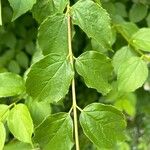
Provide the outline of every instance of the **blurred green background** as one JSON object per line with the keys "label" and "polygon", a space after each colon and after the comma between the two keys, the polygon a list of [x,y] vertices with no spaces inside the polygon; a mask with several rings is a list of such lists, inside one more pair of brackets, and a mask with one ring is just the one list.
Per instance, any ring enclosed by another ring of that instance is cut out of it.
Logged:
{"label": "blurred green background", "polygon": [[[119,109],[123,111],[126,117],[128,125],[126,131],[127,139],[125,142],[116,144],[115,150],[150,150],[150,78],[148,78],[144,86],[139,89],[135,92],[126,94],[118,92],[116,86],[115,80],[116,76],[114,75],[111,80],[113,81],[113,89],[107,96],[103,96],[95,90],[86,87],[82,79],[77,74],[76,78],[77,100],[78,105],[82,108],[89,104],[93,102],[100,102],[114,105]],[[35,20],[32,15],[32,11],[27,13],[23,15],[13,22],[11,22],[12,14],[12,10],[7,0],[2,0],[2,14],[3,26],[0,26],[0,72],[10,71],[25,77],[26,72],[27,72],[30,65],[38,60],[42,57],[41,52],[36,43],[37,36],[39,24]],[[112,26],[114,29],[114,43],[112,47],[113,51],[108,51],[100,47],[95,41],[88,38],[82,30],[75,26],[75,34],[73,40],[73,49],[75,56],[78,56],[85,51],[93,49],[101,52],[107,55],[112,58],[115,52],[116,51],[127,44],[126,40],[122,36],[119,32],[116,32],[116,26],[123,22],[132,22],[140,28],[143,27],[150,27],[150,0],[101,0],[102,6],[107,10],[110,15],[112,19]],[[59,103],[61,104],[51,105],[51,109],[52,113],[63,111],[69,111],[71,104],[71,95],[70,93]],[[27,144],[12,142],[13,138],[8,130],[6,145],[5,150],[12,149],[29,149]],[[87,138],[80,131],[80,140],[81,150],[94,150],[95,148]],[[38,116],[32,107],[28,98],[23,98],[21,102],[27,103],[29,109],[33,118],[35,124],[38,124],[39,118],[42,116]],[[1,98],[0,101],[1,104],[10,104],[16,98],[11,97],[9,98]],[[43,113],[44,105],[42,109],[39,105],[35,106],[39,111]],[[77,0],[72,0],[71,3],[74,4]],[[94,0],[99,3],[101,2],[99,0]],[[49,109],[47,113],[44,114],[47,115],[50,111]]]}

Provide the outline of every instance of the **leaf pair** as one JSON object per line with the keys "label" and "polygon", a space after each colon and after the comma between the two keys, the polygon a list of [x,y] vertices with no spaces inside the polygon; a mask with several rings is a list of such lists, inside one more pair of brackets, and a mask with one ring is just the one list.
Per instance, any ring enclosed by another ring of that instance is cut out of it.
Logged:
{"label": "leaf pair", "polygon": [[[131,46],[134,46],[132,48],[129,46],[122,47],[121,49],[117,51],[113,58],[113,65],[118,78],[118,87],[119,91],[128,92],[132,92],[136,90],[137,88],[141,87],[146,80],[148,76],[148,70],[146,62],[142,59],[145,58],[144,54],[140,51],[145,51],[149,52],[150,50],[150,29],[148,28],[137,29],[139,28],[133,23],[124,22],[116,26],[118,28],[117,29],[128,42]],[[140,59],[134,51],[138,52],[141,56],[142,55]]]}
{"label": "leaf pair", "polygon": [[136,25],[136,24],[129,22],[122,22],[124,23],[120,23],[116,25],[115,25],[118,32],[121,33],[122,36],[127,40],[129,44],[133,46],[135,49],[139,49],[140,50],[149,52],[150,50],[150,37],[149,39],[150,35],[150,29],[148,28],[143,28],[139,29]]}
{"label": "leaf pair", "polygon": [[[44,55],[46,55],[44,59],[41,60],[31,67],[31,70],[28,76],[26,84],[27,86],[27,92],[35,99],[40,101],[44,100],[50,102],[57,102],[67,94],[71,81],[74,75],[74,72],[67,57],[69,52],[68,49],[68,32],[67,25],[68,27],[67,19],[68,19],[66,14],[57,14],[55,13],[44,20],[39,29],[38,40],[39,47],[41,48]],[[86,1],[81,0],[71,7],[69,12],[72,18],[72,23],[79,26],[88,36],[96,40],[102,47],[110,49],[112,41],[112,34],[110,26],[110,19],[108,15],[104,9],[99,5],[90,0]],[[76,59],[76,69],[79,74],[83,77],[88,87],[95,88],[99,92],[106,94],[111,90],[111,86],[108,82],[109,77],[112,71],[110,59],[103,55],[97,52],[91,51],[83,54]]]}
{"label": "leaf pair", "polygon": [[[37,0],[9,0],[9,2],[11,6],[12,7],[14,12],[13,11],[13,16],[12,21],[13,21],[25,13],[33,8],[32,12],[35,19],[40,23],[47,17],[50,15],[57,13],[62,13],[64,10],[69,1],[67,0]],[[42,11],[38,11],[40,10],[42,9]]]}
{"label": "leaf pair", "polygon": [[[110,19],[106,11],[100,6],[91,1],[91,0],[87,1],[81,0],[71,7],[69,12],[72,18],[72,23],[79,26],[89,37],[95,39],[103,48],[110,49],[110,47],[112,43],[112,33],[110,25]],[[59,13],[61,14],[54,13],[56,14],[51,15],[44,20],[39,29],[38,40],[39,45],[42,50],[44,55],[46,55],[51,53],[55,53],[59,54],[68,55],[68,39],[67,34],[68,36],[67,23],[67,15],[65,14]]]}
{"label": "leaf pair", "polygon": [[[57,102],[67,94],[70,85],[74,75],[74,71],[66,57],[62,58],[58,55],[52,54],[50,54],[32,66],[27,79],[26,84],[27,88],[27,92],[32,96],[34,100],[51,102]],[[112,67],[111,64],[110,59],[100,53],[94,51],[90,51],[85,53],[84,53],[79,57],[76,60],[75,66],[77,71],[84,79],[88,87],[94,88],[98,90],[98,92],[100,92],[104,94],[108,93],[111,89],[111,87],[109,83],[108,82],[109,77],[112,71]]]}
{"label": "leaf pair", "polygon": [[[81,113],[80,118],[80,123],[83,129],[85,135],[99,148],[112,148],[116,142],[124,139],[124,136],[122,131],[125,129],[126,125],[123,114],[119,111],[117,110],[113,107],[108,105],[98,104],[94,103],[96,104],[87,105]],[[54,150],[65,150],[63,149],[70,150],[73,146],[73,125],[72,120],[69,113],[59,113],[49,116],[35,131],[35,135],[34,140],[39,143],[42,149],[45,150],[51,149]],[[44,131],[46,130],[47,132]]]}
{"label": "leaf pair", "polygon": [[133,46],[135,49],[139,49],[140,50],[149,52],[150,50],[150,37],[149,39],[150,35],[150,29],[148,28],[143,28],[139,29],[136,25],[136,24],[129,22],[126,22],[118,24],[116,26],[117,31],[127,40],[129,44]]}

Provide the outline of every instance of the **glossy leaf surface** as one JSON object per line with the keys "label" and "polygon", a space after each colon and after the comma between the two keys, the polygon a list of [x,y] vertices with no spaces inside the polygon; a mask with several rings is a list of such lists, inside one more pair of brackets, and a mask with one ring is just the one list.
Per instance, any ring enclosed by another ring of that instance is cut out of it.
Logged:
{"label": "glossy leaf surface", "polygon": [[45,150],[50,150],[48,149],[55,150],[69,150],[72,148],[73,144],[73,127],[72,120],[69,114],[65,113],[57,113],[59,114],[54,114],[48,117],[35,131],[35,135],[34,140],[40,144],[42,149]]}
{"label": "glossy leaf surface", "polygon": [[103,47],[109,49],[112,43],[112,33],[110,25],[110,19],[108,14],[105,9],[104,9],[99,5],[90,0],[84,1],[86,0],[79,0],[71,9],[72,16],[73,20],[73,23],[77,25],[90,37],[94,39]]}
{"label": "glossy leaf surface", "polygon": [[122,141],[124,138],[124,130],[126,126],[125,120],[123,114],[113,106],[96,103],[94,103],[85,107],[80,117],[80,122],[83,129],[85,135],[99,148],[112,148],[116,142],[117,141]]}
{"label": "glossy leaf surface", "polygon": [[98,52],[94,51],[89,51],[87,52],[86,52],[81,55],[76,59],[76,63],[75,64],[77,72],[83,77],[85,82],[88,87],[93,88],[94,88],[99,92],[103,94],[104,94],[108,93],[111,89],[111,87],[109,83],[108,84],[108,80],[112,71],[112,67],[110,59],[104,55]]}
{"label": "glossy leaf surface", "polygon": [[49,53],[54,53],[66,55],[68,54],[68,45],[67,32],[68,34],[67,27],[67,19],[66,15],[62,14],[54,14],[56,15],[49,16],[41,25],[39,29],[38,41],[39,45],[42,50],[44,55],[51,54]]}
{"label": "glossy leaf surface", "polygon": [[74,74],[71,65],[67,59],[68,58],[61,57],[57,55],[53,54],[47,56],[32,66],[30,71],[28,75],[27,82],[26,80],[27,91],[31,96],[34,100],[52,102],[57,102],[66,95],[69,89],[70,84]]}
{"label": "glossy leaf surface", "polygon": [[15,137],[19,140],[23,142],[30,143],[32,143],[31,138],[33,131],[33,127],[34,129],[32,119],[28,110],[27,106],[23,104],[19,104],[17,105],[13,108],[11,110],[8,117],[7,124],[8,122],[8,127],[11,132],[14,136]]}

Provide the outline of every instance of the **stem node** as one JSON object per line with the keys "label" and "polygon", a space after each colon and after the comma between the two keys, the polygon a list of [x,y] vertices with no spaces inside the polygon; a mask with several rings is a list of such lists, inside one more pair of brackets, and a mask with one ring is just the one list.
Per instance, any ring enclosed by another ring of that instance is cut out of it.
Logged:
{"label": "stem node", "polygon": [[[72,84],[72,97],[73,105],[72,103],[73,110],[74,126],[75,142],[76,146],[76,150],[77,150],[81,149],[79,147],[79,143],[78,128],[78,123],[77,119],[78,120],[77,114],[77,110],[76,97],[75,84],[75,80],[73,77]],[[71,36],[72,38],[71,33],[71,18],[69,13],[70,7],[68,4],[67,9],[68,25],[68,44],[69,54],[68,56],[70,60],[70,62],[73,68],[74,68],[74,57],[72,51],[72,42],[71,44],[72,39]]]}

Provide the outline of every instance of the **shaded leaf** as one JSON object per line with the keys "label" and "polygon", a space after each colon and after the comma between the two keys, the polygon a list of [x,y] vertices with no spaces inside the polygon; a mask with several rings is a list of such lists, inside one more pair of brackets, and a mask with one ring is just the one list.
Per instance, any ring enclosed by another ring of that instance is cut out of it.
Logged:
{"label": "shaded leaf", "polygon": [[146,18],[146,20],[148,27],[150,27],[150,12]]}
{"label": "shaded leaf", "polygon": [[132,22],[138,22],[145,18],[146,14],[147,16],[148,6],[140,3],[136,3],[134,4],[133,4],[129,12],[129,17]]}
{"label": "shaded leaf", "polygon": [[126,6],[125,4],[124,6],[124,4],[120,2],[116,2],[115,4],[116,10],[116,15],[119,15],[123,17],[127,17],[127,13],[125,5]]}
{"label": "shaded leaf", "polygon": [[15,60],[11,60],[8,65],[8,70],[11,72],[18,74],[21,72],[21,69],[19,65]]}
{"label": "shaded leaf", "polygon": [[16,55],[16,59],[19,65],[24,68],[27,69],[28,68],[29,60],[28,56],[25,54],[27,53],[21,52]]}
{"label": "shaded leaf", "polygon": [[1,0],[0,1],[0,25],[2,25],[2,15],[1,10],[2,12]]}

